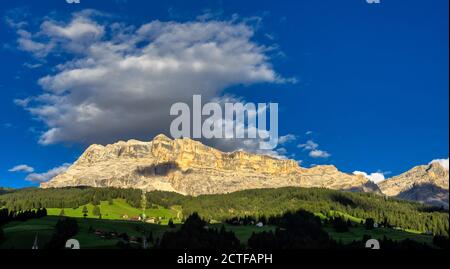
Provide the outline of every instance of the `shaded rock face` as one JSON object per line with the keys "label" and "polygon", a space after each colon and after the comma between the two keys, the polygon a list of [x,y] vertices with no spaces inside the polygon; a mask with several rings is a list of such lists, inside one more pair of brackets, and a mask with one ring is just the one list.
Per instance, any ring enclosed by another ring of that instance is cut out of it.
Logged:
{"label": "shaded rock face", "polygon": [[368,182],[359,186],[354,187],[347,189],[347,191],[354,192],[370,192],[382,195],[382,193],[380,189],[377,184],[371,181],[368,181]]}
{"label": "shaded rock face", "polygon": [[400,199],[404,199],[408,200],[417,201],[430,205],[439,207],[448,208],[449,206],[449,190],[444,189],[437,186],[429,183],[424,183],[426,184],[421,184],[415,185],[411,188],[398,194],[396,197]]}
{"label": "shaded rock face", "polygon": [[448,208],[449,204],[449,171],[438,163],[431,163],[433,164],[417,166],[404,173],[386,180],[378,184],[382,192],[386,195],[404,199],[416,201],[433,205],[442,206]]}
{"label": "shaded rock face", "polygon": [[319,187],[335,189],[346,189],[359,188],[369,181],[361,175],[352,175],[340,172],[333,166],[328,165],[312,167],[308,169],[300,167],[295,160],[283,160],[263,155],[253,154],[241,151],[226,153],[187,138],[173,140],[163,135],[159,135],[149,142],[144,142],[135,140],[123,141],[104,146],[100,145],[91,145],[71,167],[64,173],[57,176],[50,181],[41,184],[42,188],[77,186],[110,187],[137,188],[149,191],[156,190],[171,191],[189,195],[225,193],[247,189],[264,188],[273,188],[290,186],[311,187]]}

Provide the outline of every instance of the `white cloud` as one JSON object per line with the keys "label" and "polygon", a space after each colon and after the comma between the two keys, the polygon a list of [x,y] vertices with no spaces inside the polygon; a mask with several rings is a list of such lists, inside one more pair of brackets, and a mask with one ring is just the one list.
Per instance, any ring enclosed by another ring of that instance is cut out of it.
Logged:
{"label": "white cloud", "polygon": [[276,149],[276,152],[281,155],[283,156],[287,154],[288,152],[286,148],[281,147],[281,148]]}
{"label": "white cloud", "polygon": [[309,156],[313,158],[327,158],[331,156],[332,155],[327,152],[322,150],[316,150],[318,149],[314,150],[313,150],[309,152]]}
{"label": "white cloud", "polygon": [[297,147],[307,151],[309,151],[309,153],[308,155],[313,158],[327,158],[331,156],[331,154],[324,150],[320,150],[319,148],[319,144],[315,142],[312,140],[308,140],[306,143],[297,145]]}
{"label": "white cloud", "polygon": [[[169,113],[170,106],[176,102],[192,102],[192,94],[201,94],[204,102],[220,95],[225,88],[235,85],[266,82],[273,83],[283,83],[291,80],[283,78],[276,73],[269,61],[268,48],[253,41],[254,28],[244,23],[235,21],[215,21],[169,22],[153,21],[138,27],[121,23],[101,23],[94,20],[88,12],[75,13],[69,23],[47,19],[41,24],[39,33],[31,33],[22,29],[18,29],[20,48],[33,54],[38,57],[45,57],[50,54],[57,57],[62,53],[67,57],[60,58],[62,62],[55,67],[56,72],[41,78],[39,82],[44,91],[41,95],[14,101],[26,108],[32,115],[44,122],[47,128],[38,141],[45,145],[63,142],[92,143],[108,143],[123,139],[133,138],[147,140],[159,133],[168,133],[171,120]],[[250,142],[239,143],[244,146]]]}
{"label": "white cloud", "polygon": [[312,131],[308,131],[304,134],[308,135],[312,135],[314,133]]}
{"label": "white cloud", "polygon": [[307,142],[303,144],[299,144],[298,147],[298,148],[302,148],[306,150],[312,150],[310,151],[317,149],[319,145],[312,140],[308,140]]}
{"label": "white cloud", "polygon": [[32,173],[28,175],[28,176],[24,179],[28,181],[39,182],[45,182],[64,172],[69,168],[71,164],[67,163],[64,163],[63,165],[53,168],[43,173]]}
{"label": "white cloud", "polygon": [[439,163],[444,169],[448,171],[449,169],[449,158],[445,159],[438,159],[432,160],[429,164],[435,163]]}
{"label": "white cloud", "polygon": [[38,68],[42,66],[42,63],[34,63],[36,64],[28,63],[27,62],[23,64],[23,66],[30,69],[34,69]]}
{"label": "white cloud", "polygon": [[279,137],[278,142],[280,145],[284,145],[285,144],[296,140],[298,138],[295,135],[291,134],[286,134],[288,135],[281,136]]}
{"label": "white cloud", "polygon": [[25,164],[22,164],[20,165],[15,166],[7,171],[11,172],[21,172],[30,173],[34,172],[34,168]]}
{"label": "white cloud", "polygon": [[42,32],[51,37],[56,38],[58,37],[73,40],[79,41],[85,39],[97,39],[104,35],[104,27],[84,16],[77,15],[73,19],[69,24],[63,24],[58,22],[52,21],[45,21],[41,24],[41,28]]}
{"label": "white cloud", "polygon": [[26,108],[31,100],[30,98],[25,98],[23,99],[15,99],[14,102],[16,105]]}
{"label": "white cloud", "polygon": [[358,175],[362,175],[371,181],[377,184],[385,180],[385,175],[381,172],[376,172],[369,174],[368,174],[365,172],[358,171],[354,171],[353,174]]}

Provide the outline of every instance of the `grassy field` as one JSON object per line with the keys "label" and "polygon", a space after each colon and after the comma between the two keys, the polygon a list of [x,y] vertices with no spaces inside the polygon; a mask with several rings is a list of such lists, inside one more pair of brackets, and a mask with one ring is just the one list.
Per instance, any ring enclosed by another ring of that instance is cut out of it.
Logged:
{"label": "grassy field", "polygon": [[[177,229],[179,225],[171,229],[167,224],[169,219],[173,219],[176,224],[182,222],[181,206],[175,206],[169,209],[161,207],[150,208],[145,211],[148,218],[155,218],[160,220],[160,225],[127,220],[122,216],[137,217],[142,211],[129,205],[124,199],[115,199],[111,205],[106,200],[100,203],[102,218],[93,215],[93,204],[86,205],[89,215],[84,219],[82,210],[83,206],[75,209],[71,208],[64,208],[65,216],[76,218],[79,226],[79,232],[74,238],[78,240],[82,248],[117,248],[118,239],[104,239],[94,234],[91,230],[99,230],[105,232],[127,233],[129,236],[140,237],[144,234],[152,233],[154,239],[159,238],[167,231]],[[14,248],[21,249],[29,249],[33,244],[36,235],[38,235],[38,245],[42,248],[50,239],[54,232],[55,226],[61,212],[61,208],[49,208],[47,217],[20,222],[16,221],[7,224],[2,227],[6,236],[6,240],[0,247],[8,249]],[[333,228],[326,225],[325,229],[333,239],[346,243],[362,239],[364,235],[368,235],[372,238],[381,239],[385,236],[390,239],[395,240],[411,239],[432,245],[432,236],[420,234],[415,231],[398,230],[386,228],[380,228],[372,230],[366,230],[364,226],[359,224],[362,220],[333,210],[329,215],[345,217],[355,223],[354,227],[350,228],[349,232],[341,233],[335,232]],[[223,225],[228,230],[233,231],[242,244],[246,244],[252,233],[257,232],[275,230],[275,226],[258,227],[254,226],[236,226],[218,223],[214,223],[210,226],[218,229]],[[321,214],[315,214],[322,219],[327,217]]]}
{"label": "grassy field", "polygon": [[[115,248],[118,241],[117,239],[103,239],[88,231],[90,228],[107,232],[111,232],[126,233],[130,236],[142,237],[144,231],[152,233],[155,239],[161,236],[166,231],[172,229],[165,225],[161,225],[130,221],[83,218],[77,218],[79,229],[78,234],[73,237],[79,241],[82,248]],[[0,247],[6,249],[16,248],[17,249],[30,249],[33,244],[36,234],[38,235],[38,246],[43,247],[49,240],[54,232],[56,223],[59,217],[55,216],[49,216],[39,219],[34,219],[22,222],[12,222],[2,227],[6,236],[6,241]]]}
{"label": "grassy field", "polygon": [[[153,234],[154,239],[161,237],[164,232],[177,229],[178,225],[174,228],[170,228],[166,225],[161,225],[144,223],[131,221],[85,218],[77,218],[79,226],[79,231],[77,235],[73,237],[79,241],[82,248],[90,249],[93,248],[115,248],[119,239],[103,239],[88,231],[90,228],[107,232],[111,232],[126,233],[130,236],[141,237],[144,232]],[[38,235],[38,245],[42,248],[50,239],[54,231],[54,228],[59,217],[55,216],[49,216],[39,219],[34,219],[23,222],[11,222],[3,227],[6,236],[6,240],[0,247],[6,249],[16,248],[17,249],[30,249],[33,244],[36,234]],[[239,226],[225,225],[226,229],[233,231],[242,243],[246,244],[252,233],[276,229],[272,226],[268,226],[259,228],[255,226]],[[219,229],[223,224],[214,224],[212,227]]]}
{"label": "grassy field", "polygon": [[[114,199],[112,206],[106,201],[100,202],[100,211],[103,219],[112,220],[124,220],[125,215],[131,218],[136,218],[142,213],[142,209],[135,208],[130,205],[123,199]],[[160,219],[161,224],[167,224],[170,219],[173,219],[174,223],[180,223],[182,218],[181,207],[175,206],[169,209],[157,206],[157,208],[148,208],[145,212],[147,218],[153,218]],[[79,207],[74,209],[72,208],[64,208],[64,215],[68,217],[83,218],[83,212],[82,212],[84,205]],[[49,216],[59,216],[62,208],[48,208],[47,211]],[[94,205],[88,204],[84,206],[88,209],[87,218],[100,218],[92,214]]]}
{"label": "grassy field", "polygon": [[326,227],[325,229],[334,240],[339,241],[345,243],[349,243],[355,240],[362,240],[364,235],[368,235],[374,239],[381,239],[385,236],[390,239],[396,241],[400,241],[405,239],[409,239],[424,243],[431,245],[432,243],[432,236],[414,233],[407,232],[402,230],[398,230],[387,228],[379,228],[371,230],[366,230],[364,226],[358,225],[358,226],[350,228],[348,232],[340,233],[336,232],[332,227]]}
{"label": "grassy field", "polygon": [[55,229],[55,225],[57,220],[51,217],[46,217],[39,219],[34,219],[23,222],[19,222],[15,221],[7,224],[2,227],[5,234],[6,239],[0,247],[4,249],[31,249],[32,245],[33,245],[36,234],[38,234],[38,243],[43,246],[51,237]]}
{"label": "grassy field", "polygon": [[78,219],[79,227],[79,232],[74,238],[78,240],[83,248],[109,248],[107,247],[115,248],[118,241],[117,239],[103,239],[89,232],[90,227],[94,229],[109,232],[127,233],[129,236],[140,237],[151,232],[154,239],[159,238],[163,235],[163,233],[172,229],[165,225],[160,225],[137,222],[116,220],[108,220],[90,219]]}
{"label": "grassy field", "polygon": [[[110,232],[126,233],[130,236],[141,237],[144,231],[153,233],[154,238],[160,237],[165,231],[170,229],[167,224],[171,218],[176,223],[181,223],[182,218],[181,207],[177,206],[168,209],[159,206],[154,208],[149,208],[145,211],[147,218],[153,218],[159,221],[160,225],[127,220],[122,216],[126,215],[130,218],[136,218],[142,213],[141,209],[135,208],[130,205],[123,199],[114,199],[111,205],[106,201],[101,201],[99,207],[103,218],[100,219],[92,214],[94,206],[90,204],[85,205],[88,210],[87,217],[84,219],[82,210],[84,206],[76,208],[64,208],[64,215],[68,217],[72,217],[77,219],[79,226],[79,232],[74,238],[78,240],[83,248],[115,248],[119,239],[103,239],[90,232],[89,228]],[[61,208],[47,208],[48,217],[40,219],[34,219],[23,222],[11,222],[3,227],[6,236],[6,240],[0,247],[1,248],[15,248],[24,249],[31,248],[37,233],[39,246],[44,246],[50,239],[54,232],[55,226],[61,212]]]}

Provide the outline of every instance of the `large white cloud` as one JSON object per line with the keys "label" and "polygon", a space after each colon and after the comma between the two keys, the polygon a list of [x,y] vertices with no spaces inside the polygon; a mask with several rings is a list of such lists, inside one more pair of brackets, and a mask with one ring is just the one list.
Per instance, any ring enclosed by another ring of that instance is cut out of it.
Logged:
{"label": "large white cloud", "polygon": [[[31,114],[44,122],[47,128],[40,138],[39,142],[46,145],[60,142],[93,143],[107,143],[129,138],[148,139],[159,133],[167,133],[172,119],[169,115],[170,106],[177,102],[191,103],[193,94],[201,94],[204,101],[220,96],[224,89],[234,85],[260,83],[282,83],[287,81],[274,71],[267,54],[268,48],[253,41],[254,29],[245,23],[233,21],[211,21],[171,22],[153,21],[138,27],[117,22],[113,23],[101,22],[95,19],[92,12],[81,12],[73,15],[70,21],[64,22],[47,19],[43,21],[38,32],[32,33],[19,27],[17,31],[19,35],[18,42],[21,49],[39,57],[65,55],[55,68],[56,72],[41,78],[39,82],[44,91],[41,95],[15,101],[24,106]],[[251,143],[242,141],[237,144]]]}

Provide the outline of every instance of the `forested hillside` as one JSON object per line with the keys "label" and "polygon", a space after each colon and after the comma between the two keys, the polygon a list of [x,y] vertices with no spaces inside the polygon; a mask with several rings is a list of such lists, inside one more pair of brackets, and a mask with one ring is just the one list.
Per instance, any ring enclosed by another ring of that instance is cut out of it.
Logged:
{"label": "forested hillside", "polygon": [[[375,194],[342,192],[325,189],[288,187],[276,189],[259,189],[236,192],[227,194],[205,195],[195,197],[179,195],[175,193],[158,191],[147,193],[147,202],[149,207],[153,204],[168,207],[176,205],[181,205],[184,217],[196,212],[205,219],[221,221],[234,217],[252,216],[258,218],[267,218],[280,215],[288,211],[293,211],[301,209],[324,216],[336,213],[349,217],[353,220],[372,218],[378,223],[383,223],[392,227],[397,227],[436,234],[448,235],[449,225],[449,217],[448,212],[438,208],[434,208],[417,203],[383,197]],[[132,206],[140,207],[141,199],[141,191],[133,189],[103,188],[65,188],[61,189],[24,189],[0,195],[0,206],[17,211],[38,208],[75,208],[88,203],[97,204],[102,201],[118,198],[126,199]]]}

